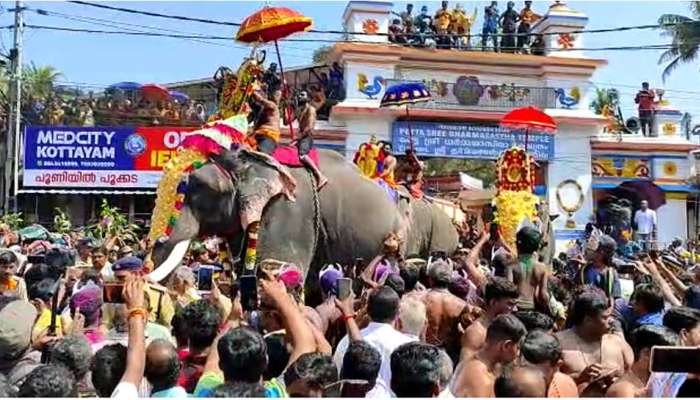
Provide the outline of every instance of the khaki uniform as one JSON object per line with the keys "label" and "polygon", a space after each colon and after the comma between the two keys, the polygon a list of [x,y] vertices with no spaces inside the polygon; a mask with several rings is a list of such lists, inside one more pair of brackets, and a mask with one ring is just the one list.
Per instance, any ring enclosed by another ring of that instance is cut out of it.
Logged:
{"label": "khaki uniform", "polygon": [[[159,285],[149,285],[146,290],[148,294],[151,309],[149,321],[154,322],[169,328],[175,312],[174,306],[170,296],[165,288]],[[113,318],[115,311],[116,304],[110,303],[105,303],[102,307],[102,320],[101,324],[105,332],[113,327]]]}

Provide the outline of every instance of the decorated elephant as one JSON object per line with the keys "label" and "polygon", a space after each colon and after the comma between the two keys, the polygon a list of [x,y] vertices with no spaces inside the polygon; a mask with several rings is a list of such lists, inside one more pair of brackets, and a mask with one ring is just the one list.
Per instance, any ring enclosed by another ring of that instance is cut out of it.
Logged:
{"label": "decorated elephant", "polygon": [[259,220],[259,232],[257,242],[257,260],[270,258],[295,263],[307,271],[307,283],[314,285],[317,268],[327,262],[351,263],[357,258],[371,259],[379,253],[383,238],[388,232],[398,232],[404,239],[403,255],[427,257],[431,251],[445,251],[451,254],[457,247],[458,235],[449,217],[427,200],[403,199],[399,205],[392,202],[380,186],[362,175],[357,167],[337,153],[326,150],[318,150],[320,166],[330,182],[317,192],[312,176],[304,168],[286,168],[257,152],[241,149],[224,152],[188,174],[182,205],[167,238],[154,248],[152,258],[157,268],[166,271],[179,263],[187,250],[190,240],[207,235],[219,235],[227,239],[234,257],[242,255],[246,229]]}

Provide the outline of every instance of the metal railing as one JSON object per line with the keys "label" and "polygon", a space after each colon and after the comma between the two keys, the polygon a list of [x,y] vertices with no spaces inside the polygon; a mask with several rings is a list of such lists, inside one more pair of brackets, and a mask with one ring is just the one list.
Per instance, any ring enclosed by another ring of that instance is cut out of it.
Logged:
{"label": "metal railing", "polygon": [[[529,106],[535,106],[542,109],[557,107],[557,96],[553,87],[539,87],[519,86],[512,84],[481,84],[476,77],[462,76],[454,83],[442,82],[434,80],[424,80],[423,82],[432,95],[432,101],[411,106],[416,108],[437,109],[452,109],[456,110],[473,109],[509,110],[513,108]],[[387,87],[403,83],[416,82],[407,80],[387,80]]]}

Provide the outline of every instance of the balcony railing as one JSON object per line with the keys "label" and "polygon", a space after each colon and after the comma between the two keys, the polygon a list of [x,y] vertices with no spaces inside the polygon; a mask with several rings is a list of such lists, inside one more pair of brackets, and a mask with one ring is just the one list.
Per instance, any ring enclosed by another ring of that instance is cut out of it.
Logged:
{"label": "balcony railing", "polygon": [[[411,107],[433,109],[453,109],[457,110],[468,109],[477,109],[508,110],[519,107],[534,106],[544,109],[557,107],[557,99],[554,88],[548,87],[539,87],[517,86],[513,84],[492,84],[488,85],[480,84],[476,77],[460,77],[456,83],[440,82],[435,80],[423,82],[431,93],[433,101],[417,104]],[[406,80],[387,80],[387,87],[401,83],[416,82]]]}

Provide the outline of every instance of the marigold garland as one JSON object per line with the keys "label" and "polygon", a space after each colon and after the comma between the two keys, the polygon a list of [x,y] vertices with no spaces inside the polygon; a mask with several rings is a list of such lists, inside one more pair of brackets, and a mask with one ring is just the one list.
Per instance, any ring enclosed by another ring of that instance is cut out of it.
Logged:
{"label": "marigold garland", "polygon": [[494,204],[496,208],[495,217],[494,221],[498,224],[501,237],[508,243],[514,245],[515,241],[517,230],[524,218],[528,218],[533,221],[537,216],[536,209],[539,198],[535,195],[528,191],[500,191],[494,199]]}
{"label": "marigold garland", "polygon": [[163,169],[163,175],[158,185],[155,208],[153,212],[151,228],[149,234],[149,239],[154,241],[165,235],[169,235],[184,204],[184,200],[186,185],[184,174],[192,170],[200,167],[207,161],[207,157],[198,150],[190,148],[179,148],[175,157],[171,158],[166,164]]}

